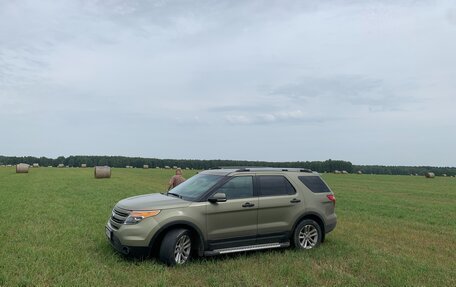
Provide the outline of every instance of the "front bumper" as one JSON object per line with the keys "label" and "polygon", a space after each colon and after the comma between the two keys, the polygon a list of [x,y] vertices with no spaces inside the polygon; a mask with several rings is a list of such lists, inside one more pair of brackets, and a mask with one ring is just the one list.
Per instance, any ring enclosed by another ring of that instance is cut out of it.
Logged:
{"label": "front bumper", "polygon": [[[149,255],[150,253],[150,248],[147,246],[131,246],[122,244],[120,240],[117,236],[117,233],[108,223],[105,227],[107,231],[106,232],[107,239],[114,249],[120,253],[127,256],[136,257],[145,257]],[[108,233],[110,234],[108,237]]]}

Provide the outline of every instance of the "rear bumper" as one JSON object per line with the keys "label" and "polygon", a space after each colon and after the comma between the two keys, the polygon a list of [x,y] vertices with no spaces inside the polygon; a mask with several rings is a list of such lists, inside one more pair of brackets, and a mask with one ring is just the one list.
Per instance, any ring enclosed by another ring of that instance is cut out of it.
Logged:
{"label": "rear bumper", "polygon": [[325,233],[328,233],[334,230],[337,224],[337,218],[335,214],[332,217],[327,220],[325,227]]}
{"label": "rear bumper", "polygon": [[327,224],[325,228],[325,233],[328,233],[334,230],[336,226],[337,222],[333,222],[335,223]]}

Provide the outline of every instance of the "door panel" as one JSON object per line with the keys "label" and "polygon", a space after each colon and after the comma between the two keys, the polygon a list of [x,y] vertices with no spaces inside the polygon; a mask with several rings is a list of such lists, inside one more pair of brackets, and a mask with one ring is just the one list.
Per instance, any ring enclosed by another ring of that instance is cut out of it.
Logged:
{"label": "door panel", "polygon": [[279,196],[261,197],[259,198],[258,221],[258,234],[260,235],[278,233],[284,233],[290,231],[294,222],[294,218],[301,208],[299,205],[303,202],[295,203],[291,203],[292,199],[297,198],[297,195],[287,195],[285,196]]}
{"label": "door panel", "polygon": [[[235,238],[256,236],[257,232],[258,202],[258,197],[251,197],[253,198],[233,199],[228,199],[227,201],[213,204],[208,204],[207,209],[207,236],[208,240],[234,239]],[[250,203],[251,207],[243,207],[246,203]]]}

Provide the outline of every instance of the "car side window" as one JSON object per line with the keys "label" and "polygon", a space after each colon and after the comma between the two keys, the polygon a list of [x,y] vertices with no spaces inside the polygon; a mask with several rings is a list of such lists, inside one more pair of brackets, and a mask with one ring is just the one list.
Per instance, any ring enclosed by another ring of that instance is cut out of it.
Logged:
{"label": "car side window", "polygon": [[316,193],[328,193],[332,191],[329,188],[319,176],[298,176],[299,180],[309,189],[313,192]]}
{"label": "car side window", "polygon": [[287,195],[291,195],[296,193],[296,191],[289,181],[283,176],[277,175],[272,175],[268,176],[258,176],[260,188],[260,196],[272,196]]}
{"label": "car side window", "polygon": [[227,182],[217,190],[217,193],[225,193],[227,199],[236,199],[253,197],[253,181],[252,176],[238,176],[233,178]]}

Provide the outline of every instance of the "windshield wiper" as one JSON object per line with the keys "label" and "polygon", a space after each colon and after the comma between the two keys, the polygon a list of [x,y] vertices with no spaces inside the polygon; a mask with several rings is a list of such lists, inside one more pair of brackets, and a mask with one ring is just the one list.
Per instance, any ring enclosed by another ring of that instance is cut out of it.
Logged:
{"label": "windshield wiper", "polygon": [[167,194],[175,196],[182,199],[182,196],[176,193],[168,192],[167,191],[166,195],[169,195]]}

